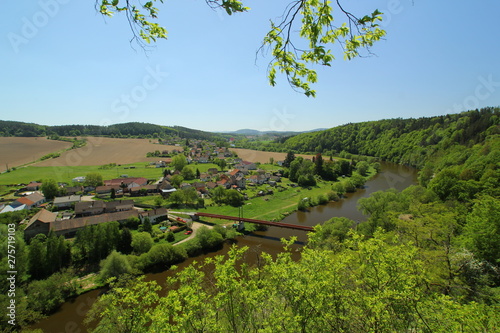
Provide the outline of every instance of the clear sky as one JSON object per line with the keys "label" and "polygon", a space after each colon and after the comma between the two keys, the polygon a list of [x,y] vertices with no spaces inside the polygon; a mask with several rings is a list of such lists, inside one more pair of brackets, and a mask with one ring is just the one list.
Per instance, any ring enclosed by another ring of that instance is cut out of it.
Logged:
{"label": "clear sky", "polygon": [[[406,118],[438,115],[500,104],[500,0],[465,1],[449,0],[343,0],[344,6],[360,16],[377,9],[385,13],[383,25],[387,32],[386,38],[373,47],[374,56],[345,62],[340,55],[330,68],[318,68],[317,98],[309,98],[295,91],[282,79],[275,88],[267,84],[266,71],[270,56],[255,54],[269,26],[269,20],[279,17],[289,1],[281,0],[242,1],[252,9],[246,13],[231,16],[212,10],[201,0],[166,0],[164,4],[158,4],[161,24],[167,28],[169,39],[160,41],[148,54],[128,43],[131,36],[125,17],[104,18],[94,10],[94,1],[66,0],[6,1],[2,7],[4,15],[0,23],[0,102],[0,119],[30,122],[47,125],[78,124],[110,124],[136,121],[167,125],[177,125],[209,131],[224,131],[242,129],[298,131],[332,127],[346,123],[400,117]],[[337,13],[336,20],[344,18]]]}

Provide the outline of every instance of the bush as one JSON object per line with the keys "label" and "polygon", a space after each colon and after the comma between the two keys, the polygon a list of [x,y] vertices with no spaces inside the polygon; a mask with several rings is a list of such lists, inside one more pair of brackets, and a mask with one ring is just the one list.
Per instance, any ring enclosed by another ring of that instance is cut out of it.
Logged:
{"label": "bush", "polygon": [[174,264],[181,262],[187,258],[187,253],[185,249],[181,247],[175,247],[170,244],[163,243],[153,246],[148,252],[143,254],[140,256],[137,264],[139,268],[143,270],[146,269],[157,268],[163,270]]}
{"label": "bush", "polygon": [[318,205],[322,205],[327,204],[329,200],[328,200],[327,196],[323,195],[325,194],[321,194],[317,197],[317,201]]}
{"label": "bush", "polygon": [[31,309],[44,314],[49,314],[58,308],[65,300],[68,297],[76,294],[76,286],[72,281],[75,277],[69,272],[59,272],[54,274],[45,280],[34,281],[30,283],[27,290],[29,306]]}
{"label": "bush", "polygon": [[133,249],[135,253],[140,254],[148,252],[151,248],[153,246],[154,242],[151,236],[148,232],[140,232],[138,233],[133,235],[132,238],[132,242],[131,244]]}
{"label": "bush", "polygon": [[168,231],[166,234],[166,239],[168,242],[172,242],[175,241],[175,236],[173,232],[172,231]]}
{"label": "bush", "polygon": [[198,228],[197,234],[195,238],[199,241],[203,249],[208,249],[206,250],[214,249],[218,247],[222,244],[224,240],[221,234],[214,230],[211,230],[204,226],[199,229]]}
{"label": "bush", "polygon": [[132,270],[131,266],[127,259],[127,256],[120,253],[116,251],[110,253],[107,258],[101,261],[100,265],[101,269],[99,274],[99,278],[102,282],[106,282],[109,278],[113,277],[117,277],[123,274],[131,274]]}
{"label": "bush", "polygon": [[333,191],[331,191],[327,193],[327,197],[329,201],[338,201],[340,198],[337,192]]}

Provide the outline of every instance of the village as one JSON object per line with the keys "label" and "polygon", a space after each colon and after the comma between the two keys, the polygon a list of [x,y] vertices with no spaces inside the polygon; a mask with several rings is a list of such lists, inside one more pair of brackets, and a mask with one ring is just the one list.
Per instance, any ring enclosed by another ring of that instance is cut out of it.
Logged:
{"label": "village", "polygon": [[[281,172],[261,169],[260,164],[242,160],[226,147],[218,147],[215,143],[192,139],[190,147],[168,150],[158,150],[149,154],[160,158],[147,167],[160,169],[162,175],[157,179],[141,177],[130,177],[125,173],[116,178],[101,180],[95,173],[90,175],[99,179],[91,181],[84,175],[73,178],[71,183],[57,183],[57,191],[53,198],[46,197],[42,180],[20,185],[16,192],[17,199],[7,204],[0,205],[0,213],[41,208],[36,214],[22,222],[25,238],[29,239],[41,233],[47,235],[50,231],[68,238],[75,236],[77,231],[87,226],[113,221],[123,223],[135,218],[143,223],[147,219],[153,224],[168,220],[170,215],[163,204],[168,201],[179,204],[192,204],[196,207],[203,206],[206,199],[220,203],[217,198],[212,198],[215,189],[230,190],[238,193],[238,202],[248,199],[248,195],[240,192],[248,188],[256,188],[260,185],[267,185],[265,191],[258,191],[256,195],[268,195],[273,193],[273,188],[279,188],[282,177]],[[154,205],[142,203],[144,198],[153,199]],[[279,169],[280,161],[274,166]],[[175,217],[170,216],[171,220],[176,221]],[[137,167],[130,166],[123,169]]]}

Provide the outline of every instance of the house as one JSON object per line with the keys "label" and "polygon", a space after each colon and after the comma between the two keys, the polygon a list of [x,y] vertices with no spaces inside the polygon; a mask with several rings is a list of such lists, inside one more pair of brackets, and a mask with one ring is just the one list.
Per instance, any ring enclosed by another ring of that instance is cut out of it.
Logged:
{"label": "house", "polygon": [[95,190],[97,194],[104,194],[111,193],[112,189],[116,190],[115,191],[115,193],[122,192],[123,189],[119,186],[114,185],[112,186],[97,186]]}
{"label": "house", "polygon": [[204,182],[206,182],[210,180],[211,179],[211,175],[208,173],[201,173],[200,176],[200,180]]}
{"label": "house", "polygon": [[1,209],[0,213],[4,213],[18,211],[26,209],[26,205],[22,204],[24,205],[16,206],[16,207],[9,205],[7,205]]}
{"label": "house", "polygon": [[204,194],[208,193],[208,191],[205,183],[197,182],[195,182],[192,184],[195,189],[202,194]]}
{"label": "house", "polygon": [[143,186],[135,187],[129,189],[131,195],[134,196],[138,196],[144,194],[148,194],[157,193],[161,190],[159,190],[159,185],[147,185]]}
{"label": "house", "polygon": [[72,179],[72,182],[77,183],[81,183],[85,182],[86,178],[85,176],[78,176],[80,177],[76,177]]}
{"label": "house", "polygon": [[71,195],[73,196],[57,197],[53,200],[53,205],[58,208],[70,208],[74,204],[81,201],[81,195]]}
{"label": "house", "polygon": [[233,169],[233,170],[229,172],[230,182],[231,185],[241,188],[245,188],[245,185],[246,181],[243,172],[240,171],[242,170],[237,169]]}
{"label": "house", "polygon": [[106,202],[102,201],[89,201],[79,202],[75,204],[75,216],[80,217],[98,215],[106,213],[112,213],[122,211],[132,210],[134,206],[134,200],[117,200],[115,201]]}
{"label": "house", "polygon": [[256,170],[257,168],[256,164],[251,162],[245,161],[243,161],[235,165],[235,168],[237,168],[241,170],[241,171]]}
{"label": "house", "polygon": [[209,162],[209,157],[205,156],[203,156],[198,158],[195,160],[199,163],[201,163],[205,164]]}
{"label": "house", "polygon": [[212,189],[213,189],[218,186],[215,182],[207,182],[206,185],[207,189],[211,190]]}
{"label": "house", "polygon": [[146,217],[149,218],[150,222],[153,224],[161,222],[162,220],[166,220],[168,216],[167,213],[167,209],[165,208],[158,208],[152,210],[146,211],[139,213],[139,217],[142,222],[143,222]]}
{"label": "house", "polygon": [[29,184],[25,186],[23,190],[26,191],[37,191],[41,189],[42,183],[38,182],[30,182]]}
{"label": "house", "polygon": [[178,190],[174,188],[169,188],[171,189],[161,189],[161,193],[163,197],[167,198],[172,193]]}
{"label": "house", "polygon": [[72,219],[58,220],[54,221],[50,223],[50,230],[52,230],[58,235],[62,235],[66,237],[70,237],[75,235],[78,230],[84,227],[107,222],[116,221],[121,223],[126,221],[132,217],[139,217],[139,212],[136,210],[126,210],[128,211],[123,211],[98,215],[81,217]]}
{"label": "house", "polygon": [[83,192],[84,188],[81,186],[73,186],[69,187],[65,187],[64,190],[67,195],[74,195],[78,193],[79,192]]}
{"label": "house", "polygon": [[22,197],[16,200],[9,205],[15,208],[16,208],[22,205],[26,205],[24,209],[30,209],[38,206],[46,202],[46,200],[44,196],[38,192],[35,192],[27,196],[23,197]]}
{"label": "house", "polygon": [[120,178],[108,180],[105,180],[104,183],[105,186],[121,186],[122,184],[128,188],[130,184],[134,183],[133,187],[134,186],[142,186],[147,185],[148,181],[146,178],[140,177],[134,178],[136,177],[132,177],[128,178]]}
{"label": "house", "polygon": [[49,211],[45,209],[42,209],[30,219],[24,231],[25,238],[29,239],[29,238],[33,237],[39,233],[48,234],[50,230],[51,223],[55,222],[57,218],[57,214]]}
{"label": "house", "polygon": [[219,173],[217,172],[219,172],[217,168],[209,168],[207,171],[208,175],[209,174],[215,175]]}
{"label": "house", "polygon": [[98,200],[96,201],[82,201],[75,204],[75,214],[77,217],[88,216],[103,214],[104,212],[105,206],[105,202],[103,201]]}
{"label": "house", "polygon": [[162,168],[166,167],[167,163],[164,161],[158,161],[155,163],[155,167],[158,168]]}
{"label": "house", "polygon": [[227,189],[230,188],[231,184],[230,179],[226,177],[221,177],[221,180],[217,181],[216,185],[221,186]]}

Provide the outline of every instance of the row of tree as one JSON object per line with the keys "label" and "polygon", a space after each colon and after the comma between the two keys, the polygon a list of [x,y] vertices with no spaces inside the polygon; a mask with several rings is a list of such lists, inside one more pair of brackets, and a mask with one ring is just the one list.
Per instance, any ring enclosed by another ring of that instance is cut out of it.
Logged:
{"label": "row of tree", "polygon": [[49,126],[13,121],[0,121],[0,136],[33,137],[48,136],[52,137],[57,136],[68,136],[72,137],[81,136],[98,136],[121,137],[154,138],[160,138],[173,137],[215,141],[220,140],[225,141],[222,135],[176,126],[169,127],[146,123],[134,122],[105,126],[91,125],[71,125]]}

